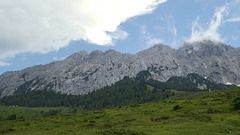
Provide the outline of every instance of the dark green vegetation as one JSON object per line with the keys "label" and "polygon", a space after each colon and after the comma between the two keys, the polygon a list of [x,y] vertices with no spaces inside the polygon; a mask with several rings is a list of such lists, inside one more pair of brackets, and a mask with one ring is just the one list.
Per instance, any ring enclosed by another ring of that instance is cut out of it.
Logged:
{"label": "dark green vegetation", "polygon": [[[240,88],[231,88],[224,90],[209,91],[201,92],[173,91],[170,92],[175,92],[175,95],[161,101],[150,102],[143,104],[133,104],[125,106],[120,106],[113,109],[108,109],[100,110],[78,113],[36,118],[0,121],[0,134],[38,135],[59,134],[100,135],[112,135],[114,134],[119,135],[123,134],[136,135],[138,134],[143,135],[187,135],[224,135],[228,134],[235,135],[240,135],[240,116],[239,107]],[[23,107],[16,107],[14,109],[21,108]],[[4,106],[0,106],[1,110]]]}
{"label": "dark green vegetation", "polygon": [[238,97],[236,97],[233,101],[233,106],[234,108],[232,109],[236,110],[240,110],[240,96]]}
{"label": "dark green vegetation", "polygon": [[233,86],[229,85],[219,84],[206,79],[198,75],[199,74],[191,73],[193,74],[189,74],[185,77],[172,77],[165,83],[165,87],[169,89],[172,89],[184,91],[199,91],[199,87],[201,87],[203,91],[204,90],[218,90],[227,88]]}
{"label": "dark green vegetation", "polygon": [[80,107],[86,110],[100,109],[120,106],[136,103],[143,103],[149,101],[157,100],[161,100],[174,94],[172,92],[163,90],[152,86],[147,84],[146,82],[131,78],[125,77],[124,79],[116,83],[112,86],[107,86],[99,90],[90,93],[86,95],[82,95],[78,96],[62,94],[51,91],[35,91],[29,92],[22,94],[6,97],[0,100],[1,103],[8,106],[13,105],[23,106],[28,107],[46,107],[61,106],[76,107]]}
{"label": "dark green vegetation", "polygon": [[26,107],[10,106],[0,106],[0,121],[5,120],[23,119],[39,117],[45,117],[49,116],[60,115],[68,113],[70,113],[74,112],[74,108],[60,107],[44,107],[30,108]]}
{"label": "dark green vegetation", "polygon": [[[223,89],[231,86],[215,83],[205,79],[196,74],[190,74],[185,77],[172,77],[165,83],[157,81],[151,79],[147,79],[152,75],[147,71],[142,71],[134,78],[125,77],[125,78],[115,83],[114,85],[105,87],[96,91],[94,91],[86,95],[82,95],[78,96],[62,94],[51,91],[32,91],[12,96],[6,97],[0,99],[0,103],[7,106],[14,105],[29,107],[53,107],[60,106],[75,107],[82,108],[82,110],[94,110],[98,109],[111,108],[119,106],[123,106],[131,104],[139,103],[143,103],[151,101],[157,101],[162,100],[175,95],[175,91],[169,91],[172,89],[183,91],[196,91]],[[199,86],[203,86],[205,88],[202,90],[200,89]]]}

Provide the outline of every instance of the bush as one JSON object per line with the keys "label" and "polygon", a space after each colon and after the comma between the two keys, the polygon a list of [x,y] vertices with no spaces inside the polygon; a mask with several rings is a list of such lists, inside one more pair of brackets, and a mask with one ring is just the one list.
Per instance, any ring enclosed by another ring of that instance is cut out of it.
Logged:
{"label": "bush", "polygon": [[5,120],[2,115],[1,117],[0,115],[0,121],[1,121]]}
{"label": "bush", "polygon": [[6,119],[10,120],[14,120],[17,119],[16,114],[13,114],[7,117],[9,118]]}
{"label": "bush", "polygon": [[57,110],[51,109],[47,112],[41,111],[40,114],[44,117],[50,116],[54,116],[60,113],[61,111],[61,109],[55,109]]}
{"label": "bush", "polygon": [[209,107],[207,111],[207,113],[218,113],[221,112],[211,107]]}
{"label": "bush", "polygon": [[163,116],[161,117],[151,118],[151,121],[156,122],[161,122],[161,121],[169,119],[169,116]]}
{"label": "bush", "polygon": [[134,108],[135,107],[139,107],[141,105],[137,104],[130,104],[130,107]]}
{"label": "bush", "polygon": [[175,111],[181,109],[181,106],[180,105],[176,105],[173,107],[173,111]]}
{"label": "bush", "polygon": [[72,111],[73,114],[76,114],[77,113],[77,109],[75,107]]}
{"label": "bush", "polygon": [[236,97],[233,101],[233,109],[236,110],[240,110],[240,97]]}

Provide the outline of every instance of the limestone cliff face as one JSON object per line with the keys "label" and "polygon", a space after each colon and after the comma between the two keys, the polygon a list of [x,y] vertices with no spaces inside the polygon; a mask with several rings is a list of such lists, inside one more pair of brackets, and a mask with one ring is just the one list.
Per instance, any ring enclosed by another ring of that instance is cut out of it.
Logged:
{"label": "limestone cliff face", "polygon": [[4,73],[0,77],[0,97],[19,93],[32,90],[52,90],[63,93],[72,94],[85,94],[95,89],[101,88],[107,85],[110,85],[122,79],[126,76],[135,77],[140,71],[147,70],[151,73],[151,78],[161,81],[166,81],[173,76],[185,76],[190,73],[196,73],[204,77],[206,77],[216,82],[225,83],[240,84],[240,48],[234,48],[225,44],[221,43],[204,40],[204,41],[192,43],[186,43],[176,50],[164,45],[157,45],[153,47],[135,54],[123,54],[113,50],[109,50],[105,52],[99,51],[94,51],[89,54],[85,51],[78,52],[66,58],[65,60],[51,63],[46,65],[40,65],[24,69],[25,70]]}

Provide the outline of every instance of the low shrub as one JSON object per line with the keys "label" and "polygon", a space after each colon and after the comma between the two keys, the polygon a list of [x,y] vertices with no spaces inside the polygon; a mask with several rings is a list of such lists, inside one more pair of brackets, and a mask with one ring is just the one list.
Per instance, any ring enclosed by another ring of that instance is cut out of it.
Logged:
{"label": "low shrub", "polygon": [[9,118],[6,119],[10,120],[14,120],[18,118],[17,117],[16,114],[13,114],[7,117]]}
{"label": "low shrub", "polygon": [[173,111],[174,111],[178,110],[182,108],[180,105],[176,105],[173,107]]}
{"label": "low shrub", "polygon": [[236,110],[240,110],[240,97],[236,97],[233,101],[233,109]]}
{"label": "low shrub", "polygon": [[162,117],[151,118],[151,121],[156,122],[161,122],[161,121],[169,119],[169,116],[160,116]]}

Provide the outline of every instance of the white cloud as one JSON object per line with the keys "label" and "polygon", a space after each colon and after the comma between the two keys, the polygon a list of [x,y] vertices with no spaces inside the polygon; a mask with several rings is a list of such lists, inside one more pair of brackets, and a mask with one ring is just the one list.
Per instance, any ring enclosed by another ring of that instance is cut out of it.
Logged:
{"label": "white cloud", "polygon": [[166,2],[168,0],[93,0],[28,0],[1,0],[0,5],[0,59],[4,59],[8,57],[12,57],[20,53],[30,52],[33,53],[47,53],[51,51],[56,51],[61,48],[67,46],[72,40],[85,40],[91,43],[102,45],[112,45],[117,40],[126,38],[128,34],[117,27],[131,17],[151,13],[156,8],[158,4]]}
{"label": "white cloud", "polygon": [[149,38],[147,41],[147,46],[150,46],[162,43],[162,39],[156,38]]}
{"label": "white cloud", "polygon": [[177,30],[175,26],[169,26],[169,30],[173,35],[173,40],[170,45],[171,47],[176,48],[178,47],[179,43],[179,41],[177,39]]}
{"label": "white cloud", "polygon": [[59,61],[63,60],[69,56],[65,56],[63,57],[53,57],[52,59],[55,61]]}
{"label": "white cloud", "polygon": [[203,28],[202,25],[199,24],[198,21],[200,17],[196,17],[198,18],[192,24],[192,31],[190,39],[188,39],[188,42],[194,42],[199,41],[205,39],[209,39],[215,41],[222,41],[221,35],[218,32],[219,27],[223,22],[223,16],[227,14],[226,7],[227,9],[227,5],[224,6],[216,9],[213,17],[210,23],[208,28]]}
{"label": "white cloud", "polygon": [[236,17],[238,18],[232,18],[224,21],[227,22],[240,22],[240,17]]}
{"label": "white cloud", "polygon": [[148,48],[154,45],[162,43],[164,41],[162,39],[153,37],[153,35],[152,35],[147,31],[146,26],[147,25],[143,25],[142,27],[141,25],[141,33],[143,37],[143,39],[146,43],[146,48]]}
{"label": "white cloud", "polygon": [[12,64],[8,63],[7,63],[0,61],[0,66],[10,66]]}
{"label": "white cloud", "polygon": [[172,33],[176,38],[177,34],[177,31],[175,27],[169,27],[170,32],[172,32]]}

